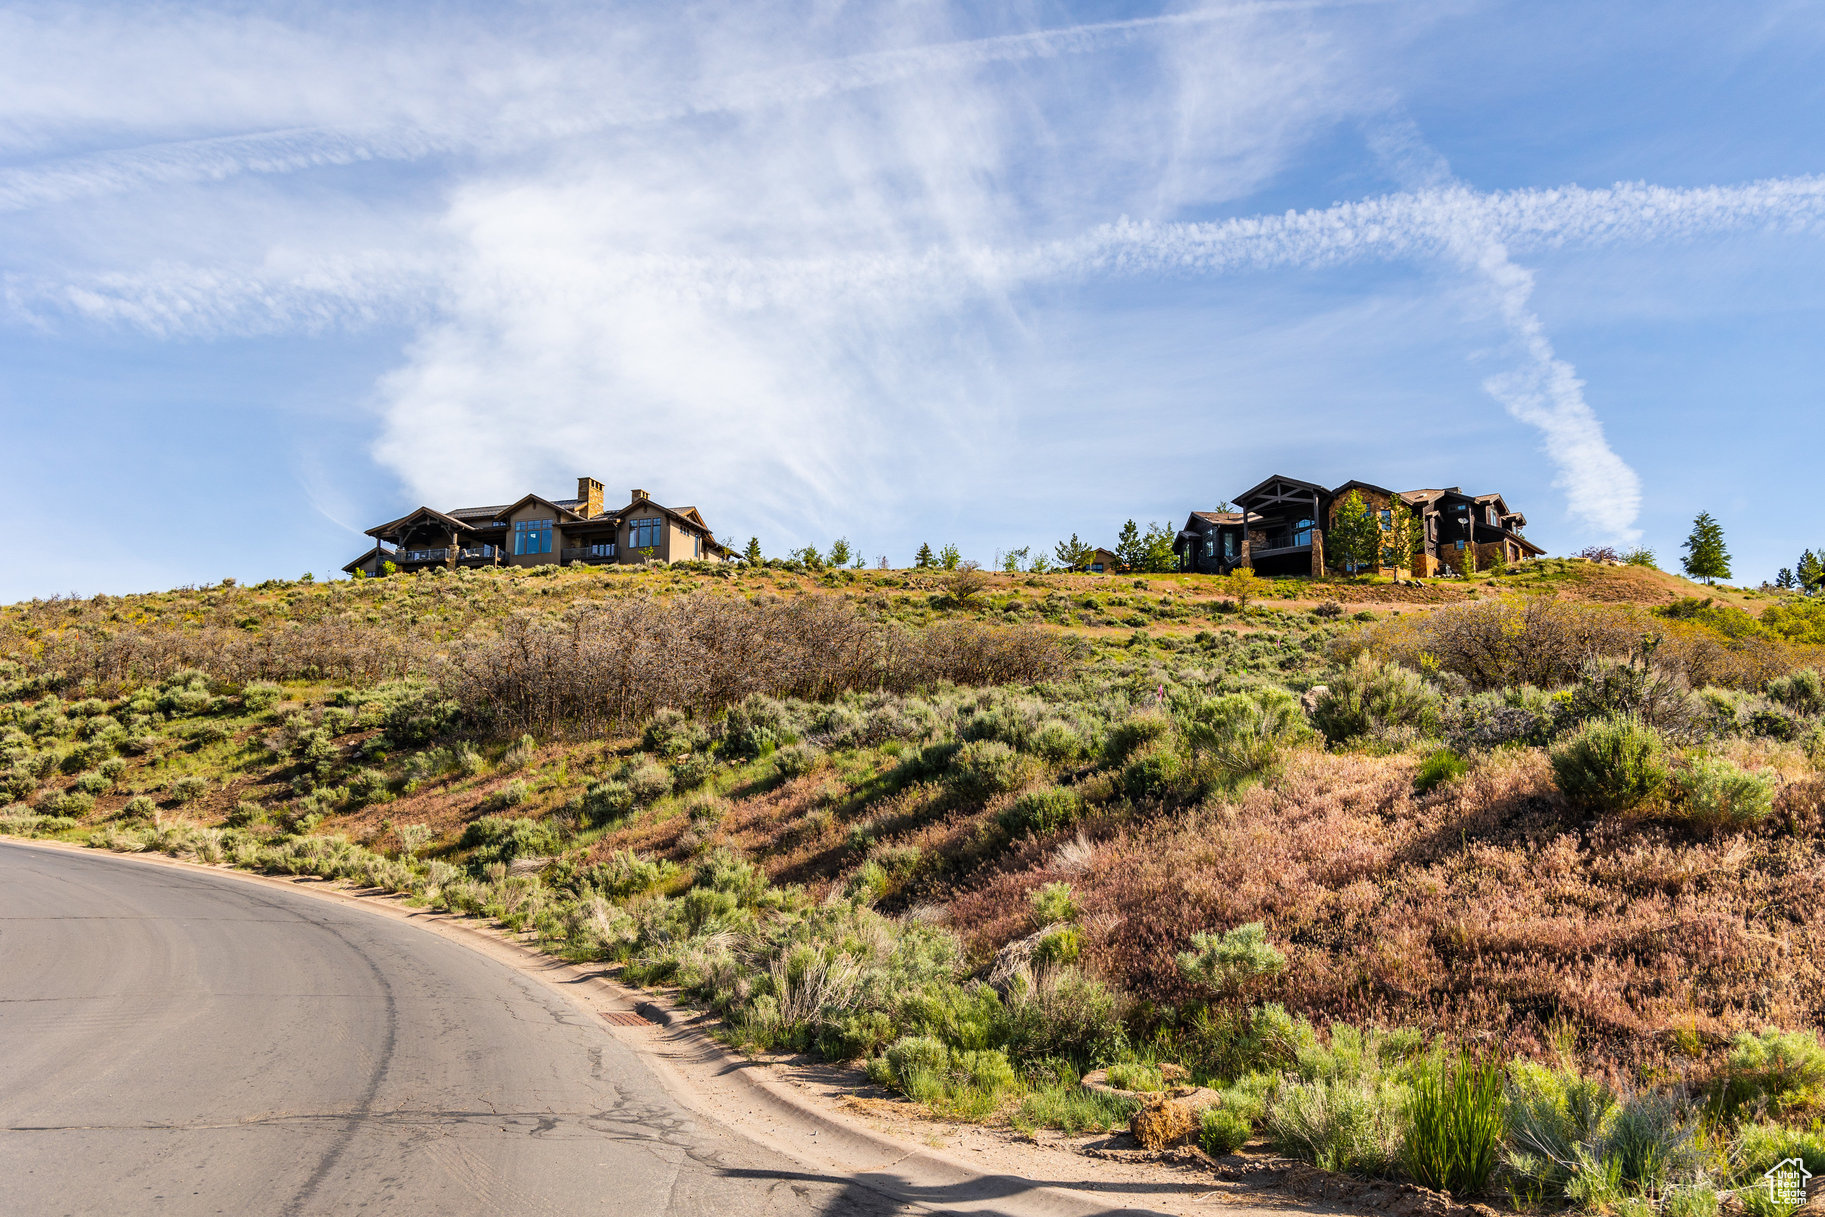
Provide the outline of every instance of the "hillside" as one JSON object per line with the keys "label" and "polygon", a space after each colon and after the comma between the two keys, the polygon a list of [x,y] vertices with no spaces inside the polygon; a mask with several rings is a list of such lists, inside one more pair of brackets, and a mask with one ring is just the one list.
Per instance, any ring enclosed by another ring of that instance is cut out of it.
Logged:
{"label": "hillside", "polygon": [[[731,1038],[872,1062],[871,1075],[939,1110],[1081,1127],[1074,1074],[1101,1064],[1181,1063],[1285,1149],[1300,1085],[1404,1086],[1412,1046],[1428,1036],[1506,1056],[1567,1064],[1630,1088],[1676,1084],[1714,1120],[1803,1116],[1825,1094],[1825,1048],[1745,1065],[1742,1036],[1825,1021],[1825,697],[1816,605],[1700,587],[1657,571],[1554,560],[1472,580],[1393,584],[973,572],[808,572],[786,566],[485,570],[16,604],[0,610],[0,829],[351,878],[536,932],[553,951],[617,963],[628,980],[677,985],[723,1017]],[[1355,1026],[1398,1030],[1370,1061],[1337,1075],[1339,1036]],[[1388,1164],[1309,1153],[1324,1165],[1382,1171]]]}

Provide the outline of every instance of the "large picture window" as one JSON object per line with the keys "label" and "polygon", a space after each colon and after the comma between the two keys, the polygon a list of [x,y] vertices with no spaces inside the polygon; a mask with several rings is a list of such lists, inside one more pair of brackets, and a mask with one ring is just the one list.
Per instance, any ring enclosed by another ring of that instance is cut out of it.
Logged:
{"label": "large picture window", "polygon": [[518,555],[533,555],[550,553],[552,548],[552,519],[544,519],[516,521],[514,525],[514,553]]}
{"label": "large picture window", "polygon": [[647,518],[630,521],[629,548],[636,550],[647,548],[658,548],[661,543],[661,520],[657,518]]}

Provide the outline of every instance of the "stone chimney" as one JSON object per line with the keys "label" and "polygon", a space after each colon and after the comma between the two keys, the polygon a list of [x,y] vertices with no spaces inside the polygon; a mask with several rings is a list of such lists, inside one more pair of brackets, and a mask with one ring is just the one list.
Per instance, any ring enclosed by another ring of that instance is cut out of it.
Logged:
{"label": "stone chimney", "polygon": [[576,497],[579,501],[578,512],[587,519],[602,513],[604,509],[603,496],[603,485],[598,480],[587,477],[579,477]]}
{"label": "stone chimney", "polygon": [[635,500],[646,498],[650,498],[646,490],[637,488],[632,490],[631,495],[632,499]]}

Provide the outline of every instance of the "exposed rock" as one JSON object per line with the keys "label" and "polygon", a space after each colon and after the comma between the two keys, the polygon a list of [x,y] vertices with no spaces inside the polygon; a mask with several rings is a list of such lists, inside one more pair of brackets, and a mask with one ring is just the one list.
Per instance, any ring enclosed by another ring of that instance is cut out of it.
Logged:
{"label": "exposed rock", "polygon": [[1301,696],[1301,705],[1305,712],[1309,715],[1315,712],[1319,699],[1329,691],[1326,685],[1314,685]]}
{"label": "exposed rock", "polygon": [[1158,1150],[1186,1144],[1195,1139],[1198,1123],[1194,1109],[1184,1102],[1168,1098],[1161,1098],[1144,1106],[1131,1118],[1130,1129],[1136,1140],[1147,1150]]}

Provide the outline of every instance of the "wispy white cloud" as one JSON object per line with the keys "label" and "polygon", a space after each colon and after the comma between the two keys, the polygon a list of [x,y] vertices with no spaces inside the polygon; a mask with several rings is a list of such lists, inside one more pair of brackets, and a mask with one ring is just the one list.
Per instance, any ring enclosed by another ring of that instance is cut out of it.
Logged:
{"label": "wispy white cloud", "polygon": [[806,103],[919,78],[1020,61],[1092,54],[1179,29],[1239,23],[1262,17],[1386,5],[1395,0],[1237,0],[1182,12],[882,50],[697,81],[675,82],[604,99],[599,88],[580,96],[576,81],[591,74],[596,65],[558,60],[551,71],[528,75],[517,98],[486,97],[487,118],[462,105],[441,113],[432,121],[404,116],[392,123],[301,126],[192,139],[168,140],[0,169],[0,211],[28,209],[177,182],[216,181],[242,174],[276,174],[369,161],[414,160],[441,154],[514,150],[536,142],[577,138],[612,130]]}

